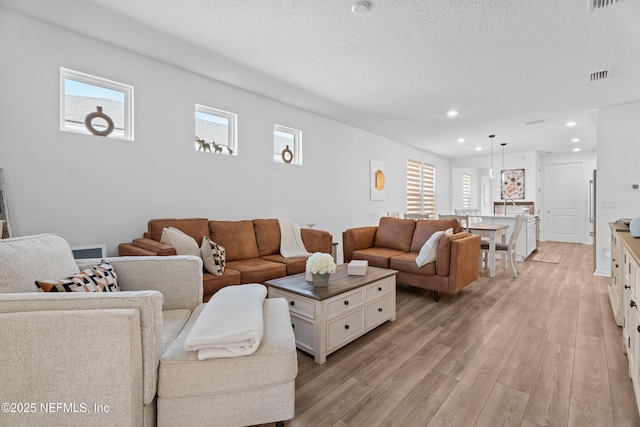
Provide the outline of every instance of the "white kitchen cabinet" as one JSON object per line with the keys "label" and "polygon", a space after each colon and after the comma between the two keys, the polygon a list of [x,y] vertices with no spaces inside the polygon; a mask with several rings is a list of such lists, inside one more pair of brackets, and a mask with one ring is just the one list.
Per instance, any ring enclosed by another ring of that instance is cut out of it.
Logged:
{"label": "white kitchen cabinet", "polygon": [[620,315],[620,322],[616,317],[616,322],[623,327],[623,350],[627,355],[629,375],[632,381],[636,402],[640,402],[640,311],[638,305],[640,297],[640,239],[633,238],[628,231],[622,231],[617,224],[609,224],[612,232],[612,245],[611,250],[612,258],[612,279],[608,287],[610,299],[614,314]]}

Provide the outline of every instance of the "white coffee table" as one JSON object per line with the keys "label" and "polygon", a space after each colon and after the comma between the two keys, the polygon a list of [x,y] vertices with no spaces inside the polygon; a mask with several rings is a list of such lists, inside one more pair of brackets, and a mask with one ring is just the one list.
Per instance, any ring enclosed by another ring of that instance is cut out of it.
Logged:
{"label": "white coffee table", "polygon": [[328,287],[314,287],[312,283],[306,281],[304,273],[267,281],[270,298],[281,297],[288,301],[292,324],[298,348],[314,356],[315,363],[325,364],[327,355],[344,346],[388,320],[393,321],[396,317],[396,270],[369,267],[366,276],[351,276],[347,274],[347,264],[337,266],[337,271],[331,277]]}

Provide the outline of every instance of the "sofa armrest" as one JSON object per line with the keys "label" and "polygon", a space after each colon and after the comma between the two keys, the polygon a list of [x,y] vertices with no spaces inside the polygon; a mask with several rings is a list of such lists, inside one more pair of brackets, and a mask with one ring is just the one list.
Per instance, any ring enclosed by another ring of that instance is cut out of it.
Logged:
{"label": "sofa armrest", "polygon": [[154,240],[149,238],[139,238],[134,240],[130,243],[123,243],[119,245],[119,256],[151,256],[155,255],[162,256],[178,255],[175,247]]}
{"label": "sofa armrest", "polygon": [[465,233],[459,233],[461,236],[451,240],[449,274],[449,293],[455,293],[474,281],[478,278],[481,236]]}
{"label": "sofa armrest", "polygon": [[312,253],[319,252],[327,253],[331,254],[332,250],[332,235],[328,231],[313,229],[301,228],[301,236],[305,247],[307,251]]}
{"label": "sofa armrest", "polygon": [[[119,353],[119,348],[130,340],[138,343],[137,357],[139,366],[126,374],[129,376],[139,375],[140,379],[131,379],[128,383],[131,388],[133,380],[140,382],[136,389],[142,391],[143,399],[140,403],[149,404],[154,400],[157,383],[157,371],[162,343],[162,295],[155,291],[132,292],[51,293],[39,292],[0,294],[0,323],[13,321],[17,314],[26,315],[24,327],[15,332],[16,336],[32,345],[34,353],[41,357],[44,350],[47,356],[38,358],[43,365],[32,361],[38,368],[51,361],[58,362],[54,370],[59,372],[50,375],[59,375],[62,371],[77,372],[79,381],[84,381],[95,374],[96,360],[113,361],[117,364],[125,355]],[[112,324],[110,314],[124,310],[135,310],[137,327],[119,328],[116,323]],[[49,375],[33,376],[35,371],[30,373],[33,383],[28,386],[21,384],[21,393],[31,388],[47,388],[39,385],[47,383],[53,387],[58,382],[48,382]],[[36,314],[46,319],[54,315],[58,318],[57,322],[45,322],[45,338],[41,339],[32,320]],[[12,352],[16,351],[12,337],[13,331],[0,325],[0,345],[10,345]],[[93,348],[104,348],[105,344],[116,351],[106,351],[96,359],[87,358],[83,350]],[[5,374],[12,375],[9,371],[0,367],[0,382],[5,384]],[[72,381],[63,381],[63,387],[69,392]],[[84,312],[87,319],[81,320],[76,314]],[[91,380],[90,385],[97,387],[100,380]],[[0,398],[4,398],[5,386],[0,392]],[[73,360],[66,362],[67,351]],[[31,351],[26,351],[23,356],[30,357]],[[111,403],[96,399],[95,403]],[[109,345],[106,337],[114,338]],[[55,401],[68,394],[60,394]],[[139,401],[141,396],[136,395],[135,399]],[[127,395],[126,390],[117,389]],[[59,391],[57,386],[51,390]]]}
{"label": "sofa armrest", "polygon": [[[143,400],[140,393],[143,386],[140,316],[136,309],[95,309],[97,310],[49,311],[25,311],[0,314],[0,345],[11,350],[0,352],[0,382],[2,386],[0,397],[1,402],[17,402],[21,405],[37,405],[14,413],[1,414],[3,425],[121,425],[143,425]],[[93,404],[108,405],[108,409],[96,414]],[[65,410],[57,405],[58,401],[73,406]],[[48,413],[42,406],[58,413]]]}
{"label": "sofa armrest", "polygon": [[360,227],[348,229],[343,232],[343,260],[346,264],[351,261],[353,251],[373,247],[378,226],[366,226],[364,227]]}

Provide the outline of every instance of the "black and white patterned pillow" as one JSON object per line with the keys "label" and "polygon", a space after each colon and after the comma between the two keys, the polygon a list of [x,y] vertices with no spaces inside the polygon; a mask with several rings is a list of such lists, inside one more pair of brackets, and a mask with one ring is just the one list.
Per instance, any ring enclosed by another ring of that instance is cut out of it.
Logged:
{"label": "black and white patterned pillow", "polygon": [[220,277],[223,275],[226,261],[226,253],[225,248],[210,240],[208,237],[204,236],[200,247],[201,255],[205,269],[210,273]]}
{"label": "black and white patterned pillow", "polygon": [[59,280],[39,280],[35,281],[36,286],[44,292],[119,292],[119,287],[117,281],[117,276],[111,264],[103,261],[100,264],[63,279]]}

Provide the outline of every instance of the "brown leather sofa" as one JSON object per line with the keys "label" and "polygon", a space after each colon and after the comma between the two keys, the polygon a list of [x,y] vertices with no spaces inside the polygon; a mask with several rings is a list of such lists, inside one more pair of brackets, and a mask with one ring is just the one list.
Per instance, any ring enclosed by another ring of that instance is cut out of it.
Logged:
{"label": "brown leather sofa", "polygon": [[[352,259],[365,260],[372,266],[397,270],[397,283],[433,290],[435,299],[439,301],[439,292],[455,294],[478,278],[479,259],[481,240],[480,236],[461,231],[460,223],[455,219],[431,220],[416,220],[382,217],[378,226],[352,228],[343,232],[343,244],[344,262],[348,264]],[[419,267],[415,261],[419,251],[432,234],[438,231],[443,231],[452,227],[455,234],[442,236],[438,243],[436,261]]]}
{"label": "brown leather sofa", "polygon": [[[226,265],[223,275],[219,277],[204,271],[203,276],[203,302],[208,301],[214,293],[225,286],[249,283],[263,283],[268,280],[304,272],[307,258],[285,258],[280,255],[280,227],[277,219],[260,219],[237,221],[221,221],[202,218],[194,218],[172,219],[153,219],[148,222],[148,229],[141,238],[135,239],[129,243],[119,244],[119,256],[153,256],[176,255],[176,249],[172,246],[160,243],[162,232],[165,227],[174,227],[194,238],[199,246],[204,235],[225,248],[226,254]],[[302,240],[308,252],[319,252],[332,253],[332,237],[329,232],[315,229],[301,229]]]}

